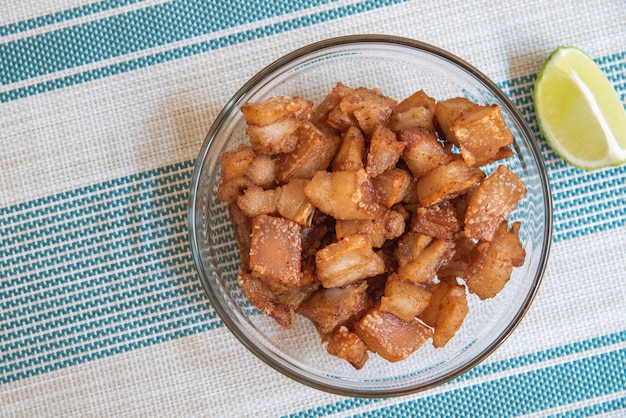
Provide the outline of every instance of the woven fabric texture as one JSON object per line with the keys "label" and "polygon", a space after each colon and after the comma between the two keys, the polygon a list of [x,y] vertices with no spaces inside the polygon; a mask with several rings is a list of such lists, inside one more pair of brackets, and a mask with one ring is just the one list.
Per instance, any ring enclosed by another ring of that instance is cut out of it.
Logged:
{"label": "woven fabric texture", "polygon": [[[587,51],[597,61],[626,105],[626,4],[618,0],[496,3],[488,1],[423,2],[404,0],[209,1],[197,0],[150,0],[52,1],[32,0],[0,3],[0,415],[9,417],[56,416],[348,416],[371,417],[434,416],[626,416],[626,165],[588,172],[570,167],[549,148],[539,131],[532,101],[533,86],[542,63],[557,45],[575,45]],[[276,372],[252,355],[232,336],[209,303],[197,275],[189,247],[187,211],[191,174],[202,142],[217,114],[239,87],[266,65],[296,48],[328,37],[360,33],[379,33],[414,38],[447,49],[485,72],[512,100],[538,139],[552,189],[554,220],[551,256],[538,296],[520,326],[488,359],[457,379],[429,391],[393,399],[346,398],[314,390]]]}

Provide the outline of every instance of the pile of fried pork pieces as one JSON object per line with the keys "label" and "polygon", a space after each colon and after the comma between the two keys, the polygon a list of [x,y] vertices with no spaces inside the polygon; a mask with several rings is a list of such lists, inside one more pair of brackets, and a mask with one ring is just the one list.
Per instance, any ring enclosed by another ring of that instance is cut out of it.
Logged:
{"label": "pile of fried pork pieces", "polygon": [[242,106],[249,143],[223,153],[217,198],[227,204],[241,254],[239,285],[250,302],[285,328],[290,328],[298,314],[312,321],[330,353],[361,369],[372,351],[390,362],[403,360],[430,339],[435,348],[444,347],[462,325],[468,312],[468,298],[475,296],[482,300],[494,297],[508,283],[513,268],[524,264],[525,252],[519,237],[520,222],[509,223],[508,217],[526,193],[525,185],[509,168],[497,162],[512,156],[513,137],[498,105],[479,105],[461,96],[437,102],[421,89],[399,103],[375,88],[351,88],[339,82],[318,106],[301,97],[275,97]]}

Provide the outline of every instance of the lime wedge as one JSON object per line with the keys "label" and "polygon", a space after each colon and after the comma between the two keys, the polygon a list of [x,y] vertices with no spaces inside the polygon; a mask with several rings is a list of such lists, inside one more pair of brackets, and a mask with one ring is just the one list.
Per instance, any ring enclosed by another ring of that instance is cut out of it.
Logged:
{"label": "lime wedge", "polygon": [[569,163],[579,168],[588,170],[626,163],[626,111],[617,93],[605,74],[586,53],[575,47],[559,47],[551,54],[542,67],[535,84],[534,101],[539,126],[548,143],[553,150]]}

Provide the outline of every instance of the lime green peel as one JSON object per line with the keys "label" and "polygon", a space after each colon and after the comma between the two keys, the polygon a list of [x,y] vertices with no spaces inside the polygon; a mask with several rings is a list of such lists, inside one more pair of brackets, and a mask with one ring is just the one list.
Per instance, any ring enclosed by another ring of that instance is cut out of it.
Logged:
{"label": "lime green peel", "polygon": [[551,148],[571,165],[588,170],[623,164],[626,160],[626,111],[617,93],[605,74],[587,54],[575,47],[559,47],[551,54],[543,65],[536,82],[533,97],[539,126]]}

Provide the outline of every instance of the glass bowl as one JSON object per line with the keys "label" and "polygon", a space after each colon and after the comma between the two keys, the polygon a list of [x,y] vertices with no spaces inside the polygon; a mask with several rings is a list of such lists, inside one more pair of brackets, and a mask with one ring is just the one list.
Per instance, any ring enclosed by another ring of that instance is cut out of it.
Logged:
{"label": "glass bowl", "polygon": [[[436,47],[410,39],[375,35],[357,35],[326,40],[299,49],[279,59],[258,73],[235,94],[217,117],[200,151],[192,178],[188,217],[192,252],[200,279],[212,306],[228,328],[249,350],[274,369],[299,382],[324,391],[348,396],[387,397],[412,393],[433,387],[456,377],[478,364],[497,348],[516,327],[528,309],[537,291],[547,262],[552,230],[551,198],[545,169],[535,139],[521,116],[504,93],[481,72],[457,57]],[[245,132],[245,121],[240,110],[242,105],[275,96],[299,96],[319,103],[338,81],[352,87],[379,88],[385,94],[400,101],[420,88],[437,101],[462,95],[480,104],[499,104],[505,120],[514,135],[513,156],[502,162],[522,179],[528,191],[509,219],[521,221],[520,237],[526,251],[525,265],[515,269],[506,287],[493,299],[482,301],[469,294],[469,313],[462,327],[445,347],[436,349],[428,342],[405,360],[393,364],[372,353],[362,370],[356,370],[346,361],[329,355],[310,321],[298,315],[293,327],[286,331],[249,303],[238,285],[239,251],[232,230],[226,204],[215,200],[220,171],[220,154],[248,141]]]}

